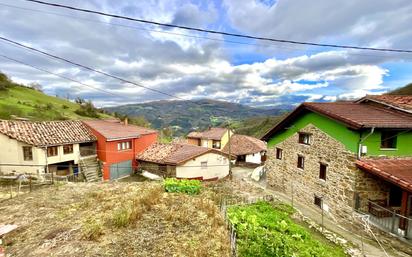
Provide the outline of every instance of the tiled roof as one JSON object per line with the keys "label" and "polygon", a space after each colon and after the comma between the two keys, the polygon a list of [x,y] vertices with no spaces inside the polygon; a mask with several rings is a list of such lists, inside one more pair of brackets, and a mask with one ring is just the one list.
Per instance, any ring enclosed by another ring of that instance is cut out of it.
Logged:
{"label": "tiled roof", "polygon": [[157,133],[156,130],[149,129],[142,127],[130,124],[126,125],[125,124],[115,120],[88,120],[83,122],[93,129],[106,138],[106,140],[110,141],[123,139],[134,138],[138,138],[142,135]]}
{"label": "tiled roof", "polygon": [[210,152],[216,152],[214,153],[222,154],[220,151],[203,147],[193,145],[183,144],[171,144],[155,143],[148,148],[143,152],[137,156],[137,160],[163,164],[170,164],[175,165],[180,164],[196,157],[204,154]]}
{"label": "tiled roof", "polygon": [[40,122],[24,121],[2,120],[0,122],[0,133],[4,134],[19,141],[36,146],[45,146],[66,144],[96,141],[96,137],[92,133],[89,128],[80,121],[48,121]]}
{"label": "tiled roof", "polygon": [[[231,136],[230,143],[231,149],[230,149],[232,154],[237,155],[244,155],[256,153],[267,150],[267,147],[265,142],[253,137],[242,135],[234,134],[236,135]],[[229,151],[229,144],[226,144],[224,148],[223,147],[223,151],[228,153]]]}
{"label": "tiled roof", "polygon": [[412,95],[369,95],[359,100],[363,102],[368,100],[379,103],[409,112],[412,112]]}
{"label": "tiled roof", "polygon": [[213,140],[220,140],[226,132],[228,130],[225,128],[220,128],[214,127],[216,128],[211,128],[205,131],[201,132],[193,132],[189,133],[187,137],[190,138],[210,139]]}
{"label": "tiled roof", "polygon": [[412,128],[412,115],[393,110],[390,110],[386,108],[362,103],[345,101],[343,102],[325,102],[321,103],[313,102],[307,102],[303,103],[265,134],[262,138],[264,140],[269,140],[272,135],[289,125],[300,115],[305,112],[310,111],[323,115],[342,123],[351,128],[356,130],[364,128],[392,128],[407,129]]}
{"label": "tiled roof", "polygon": [[392,183],[412,193],[412,158],[403,158],[401,159],[362,159],[357,161],[356,163],[359,168],[382,178],[387,181]]}

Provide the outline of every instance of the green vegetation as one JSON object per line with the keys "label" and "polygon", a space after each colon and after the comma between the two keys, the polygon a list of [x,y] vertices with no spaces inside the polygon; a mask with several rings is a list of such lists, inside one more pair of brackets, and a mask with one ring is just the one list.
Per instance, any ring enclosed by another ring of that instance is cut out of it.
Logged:
{"label": "green vegetation", "polygon": [[245,120],[234,122],[231,124],[231,128],[235,130],[237,134],[240,134],[252,136],[257,138],[261,138],[268,131],[272,128],[281,120],[282,116],[264,116],[262,117],[254,117],[245,119]]}
{"label": "green vegetation", "polygon": [[105,118],[112,117],[97,109],[89,102],[85,102],[81,104],[72,102],[66,99],[57,97],[49,96],[40,91],[40,86],[36,84],[32,84],[28,86],[15,83],[8,78],[5,74],[0,73],[0,119],[10,119],[14,116],[26,118],[33,120],[57,120],[95,118]]}
{"label": "green vegetation", "polygon": [[412,95],[412,83],[410,83],[405,86],[392,91],[387,94],[394,95]]}
{"label": "green vegetation", "polygon": [[144,116],[150,123],[153,127],[157,129],[169,127],[173,128],[174,136],[182,136],[193,130],[203,130],[210,126],[221,126],[229,121],[234,122],[241,121],[248,118],[279,115],[285,107],[273,109],[264,109],[251,107],[239,104],[221,101],[202,99],[203,100],[181,101],[156,101],[138,104],[127,105],[105,108],[109,112],[115,112],[123,115],[134,116]]}
{"label": "green vegetation", "polygon": [[346,256],[343,250],[338,246],[316,237],[310,229],[296,223],[290,218],[294,211],[292,207],[282,204],[273,205],[266,202],[259,202],[255,204],[244,206],[236,206],[228,208],[228,215],[230,220],[237,230],[237,240],[239,257],[274,257],[278,256],[313,257],[327,257],[331,256],[336,257]]}
{"label": "green vegetation", "polygon": [[201,184],[199,180],[189,180],[183,179],[179,180],[174,178],[168,178],[164,180],[164,187],[166,192],[178,192],[185,193],[191,195],[199,194],[201,190]]}

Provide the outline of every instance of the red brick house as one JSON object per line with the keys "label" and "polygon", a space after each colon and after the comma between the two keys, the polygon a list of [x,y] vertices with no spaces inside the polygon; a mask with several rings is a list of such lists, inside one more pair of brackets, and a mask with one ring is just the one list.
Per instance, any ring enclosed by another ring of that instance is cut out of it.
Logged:
{"label": "red brick house", "polygon": [[152,144],[156,142],[158,134],[157,131],[129,124],[125,121],[124,123],[117,120],[91,120],[89,121],[83,121],[92,131],[97,138],[97,147],[98,157],[103,165],[103,180],[111,180],[116,179],[130,175],[138,166],[135,156],[143,151]]}

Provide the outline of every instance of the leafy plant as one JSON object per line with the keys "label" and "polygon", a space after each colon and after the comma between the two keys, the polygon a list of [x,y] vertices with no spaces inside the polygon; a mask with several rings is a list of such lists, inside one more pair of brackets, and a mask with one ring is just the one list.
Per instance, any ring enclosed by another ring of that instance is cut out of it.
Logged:
{"label": "leafy plant", "polygon": [[168,178],[164,180],[164,187],[166,192],[178,192],[185,193],[191,195],[199,194],[201,190],[201,184],[199,180],[191,180],[183,179],[179,180],[174,178]]}
{"label": "leafy plant", "polygon": [[258,202],[258,203],[245,206],[236,206],[228,209],[228,213],[229,219],[236,229],[238,238],[237,243],[238,244],[239,256],[246,257],[273,257],[280,256],[310,257],[314,256],[319,257],[335,256],[337,257],[346,256],[343,250],[338,246],[316,240],[311,233],[311,230],[294,222],[290,217],[293,212],[293,208],[284,204],[273,205],[266,202]]}

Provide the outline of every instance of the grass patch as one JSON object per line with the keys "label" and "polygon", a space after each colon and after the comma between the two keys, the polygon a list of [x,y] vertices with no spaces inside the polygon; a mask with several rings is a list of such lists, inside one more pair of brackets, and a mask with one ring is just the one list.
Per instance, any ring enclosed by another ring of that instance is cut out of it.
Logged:
{"label": "grass patch", "polygon": [[307,257],[327,257],[332,256],[336,257],[347,256],[342,248],[334,244],[318,241],[311,230],[294,222],[290,217],[293,212],[292,207],[282,204],[275,205],[265,202],[260,202],[245,206],[236,206],[228,208],[228,215],[230,220],[234,225],[237,231],[238,241],[237,240],[239,256],[246,257],[284,256]]}
{"label": "grass patch", "polygon": [[99,220],[93,218],[89,218],[83,223],[82,230],[82,238],[87,240],[96,241],[103,233],[103,223]]}
{"label": "grass patch", "polygon": [[163,183],[166,192],[172,192],[185,193],[191,195],[195,195],[200,193],[201,189],[201,182],[198,180],[191,180],[183,179],[179,180],[174,178],[168,178],[164,180],[164,185]]}

